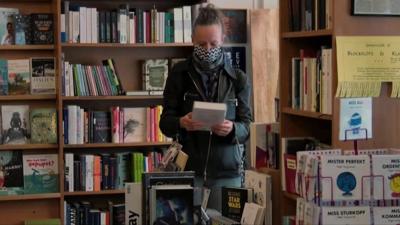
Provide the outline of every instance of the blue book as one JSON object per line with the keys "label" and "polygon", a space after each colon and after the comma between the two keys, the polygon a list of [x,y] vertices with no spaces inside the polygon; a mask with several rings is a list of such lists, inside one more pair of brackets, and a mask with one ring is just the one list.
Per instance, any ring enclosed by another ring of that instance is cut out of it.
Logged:
{"label": "blue book", "polygon": [[0,95],[8,95],[8,67],[7,60],[3,59],[0,59]]}
{"label": "blue book", "polygon": [[117,153],[117,175],[116,188],[120,190],[124,189],[125,184],[129,179],[129,174],[128,170],[129,162],[129,153]]}

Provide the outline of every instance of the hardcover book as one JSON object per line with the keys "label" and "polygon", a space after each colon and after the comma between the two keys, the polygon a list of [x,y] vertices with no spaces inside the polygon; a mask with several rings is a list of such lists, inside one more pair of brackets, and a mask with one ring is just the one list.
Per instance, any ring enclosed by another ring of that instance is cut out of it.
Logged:
{"label": "hardcover book", "polygon": [[341,207],[322,207],[322,224],[331,225],[329,224],[342,225],[362,225],[371,224],[370,213],[370,208],[369,206],[347,207],[343,207],[345,206]]}
{"label": "hardcover book", "polygon": [[373,191],[373,198],[376,200],[383,200],[400,199],[400,155],[372,155],[372,159]]}
{"label": "hardcover book", "polygon": [[[124,136],[124,143],[141,142],[147,141],[146,140],[146,112],[146,108],[123,108],[124,122],[123,130]],[[149,127],[150,125],[151,124],[147,124]]]}
{"label": "hardcover book", "polygon": [[244,206],[246,202],[252,202],[253,200],[253,189],[251,188],[242,188],[226,187],[222,187],[221,192],[221,199],[222,205],[221,207],[222,211],[222,215],[236,221],[240,221],[243,212]]}
{"label": "hardcover book", "polygon": [[33,34],[33,44],[53,44],[54,42],[54,25],[53,14],[33,14],[31,15]]}
{"label": "hardcover book", "polygon": [[22,194],[23,182],[23,172],[22,155],[22,151],[0,151],[0,195],[7,194]]}
{"label": "hardcover book", "polygon": [[27,45],[32,44],[32,36],[31,17],[30,15],[26,15],[16,14],[18,15],[14,15],[15,33],[15,44],[18,45]]}
{"label": "hardcover book", "polygon": [[143,89],[146,90],[164,90],[164,89],[168,75],[168,60],[166,59],[148,59],[150,60],[146,60],[143,64]]}
{"label": "hardcover book", "polygon": [[0,59],[0,95],[8,95],[8,64],[7,60],[3,59]]}
{"label": "hardcover book", "polygon": [[58,167],[58,154],[24,154],[23,157],[24,185],[24,189],[25,193],[29,193],[33,194],[38,193],[50,193],[57,192],[59,188]]}
{"label": "hardcover book", "polygon": [[52,108],[45,109],[45,108],[41,109],[32,109],[30,113],[31,129],[32,130],[31,135],[31,143],[50,144],[57,144],[57,114],[56,109]]}
{"label": "hardcover book", "polygon": [[92,119],[93,125],[93,143],[110,143],[111,141],[111,117],[110,112],[100,111],[95,111],[94,110]]}
{"label": "hardcover book", "polygon": [[400,224],[400,207],[396,206],[398,207],[373,207],[373,212],[374,224],[377,225],[389,225]]}
{"label": "hardcover book", "polygon": [[246,73],[246,47],[223,47],[225,54],[225,55],[233,68],[235,69],[239,69]]}
{"label": "hardcover book", "polygon": [[55,73],[55,57],[49,57],[47,58],[31,58],[31,94],[56,94]]}
{"label": "hardcover book", "polygon": [[15,8],[0,8],[0,36],[1,40],[0,45],[11,45],[15,44],[15,40],[14,23],[13,16],[17,14],[18,14],[19,10]]}
{"label": "hardcover book", "polygon": [[8,81],[9,95],[20,95],[29,94],[30,92],[30,64],[29,59],[17,59],[15,60],[8,60]]}
{"label": "hardcover book", "polygon": [[29,142],[30,135],[29,106],[27,105],[10,105],[6,106],[4,104],[1,108],[2,112],[2,126],[3,144],[25,144]]}
{"label": "hardcover book", "polygon": [[201,122],[204,126],[200,129],[203,130],[210,130],[212,126],[222,123],[224,121],[227,109],[227,105],[223,103],[203,102],[199,101],[195,101],[193,105],[192,115],[192,119],[196,121]]}

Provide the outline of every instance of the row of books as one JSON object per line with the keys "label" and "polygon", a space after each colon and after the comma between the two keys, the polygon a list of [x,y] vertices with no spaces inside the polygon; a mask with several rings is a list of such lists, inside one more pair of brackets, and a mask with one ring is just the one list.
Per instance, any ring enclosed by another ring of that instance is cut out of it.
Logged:
{"label": "row of books", "polygon": [[141,173],[154,171],[158,166],[161,160],[161,153],[155,152],[150,152],[145,155],[140,152],[131,153],[123,152],[122,153],[93,155],[89,154],[81,154],[65,153],[65,191],[71,192],[76,191],[90,191],[113,190],[123,190],[126,182],[141,182]]}
{"label": "row of books", "polygon": [[19,9],[15,8],[0,8],[0,36],[1,40],[0,45],[9,45],[46,44],[54,44],[54,24],[53,14],[49,13],[37,13],[26,15],[19,13]]}
{"label": "row of books", "polygon": [[125,204],[121,203],[114,203],[111,201],[107,201],[107,207],[100,208],[96,206],[90,202],[86,201],[77,202],[68,200],[64,202],[64,224],[67,225],[120,225],[125,224]]}
{"label": "row of books", "polygon": [[332,26],[332,14],[331,5],[334,0],[289,0],[289,27],[290,31],[307,31],[325,29],[330,29]]}
{"label": "row of books", "polygon": [[109,10],[100,10],[93,8],[71,4],[70,1],[64,1],[64,11],[61,15],[61,32],[62,42],[75,43],[120,43],[124,44],[143,43],[192,43],[192,6],[185,6],[171,9],[169,12],[160,12],[155,8],[147,11],[141,8],[130,8],[129,4],[120,5],[119,9]]}
{"label": "row of books", "polygon": [[2,144],[26,144],[30,143],[39,144],[56,144],[58,139],[57,134],[57,114],[55,108],[36,108],[30,109],[29,105],[3,105],[1,108],[1,126],[0,139]]}
{"label": "row of books", "polygon": [[64,96],[111,96],[120,95],[124,94],[124,90],[121,82],[117,73],[114,61],[112,59],[102,60],[102,65],[92,66],[88,65],[76,64],[71,64],[67,61],[63,61],[62,76],[62,92]]}
{"label": "row of books", "polygon": [[22,151],[1,151],[0,154],[1,161],[0,172],[0,195],[31,194],[59,192],[58,162],[58,158],[57,154],[23,154]]}
{"label": "row of books", "polygon": [[63,111],[64,137],[64,144],[71,144],[98,143],[124,143],[147,142],[163,142],[172,140],[163,135],[159,128],[159,121],[162,110],[161,106],[144,108],[145,107],[127,108],[113,107],[108,111],[95,111],[87,110],[75,105],[68,105]]}
{"label": "row of books", "polygon": [[320,207],[312,203],[310,203],[301,198],[297,198],[296,211],[296,217],[289,222],[288,225],[302,224],[307,225],[321,225],[344,224],[364,224],[379,225],[400,224],[400,207],[381,207],[359,206],[335,207],[323,206],[325,207]]}
{"label": "row of books", "polygon": [[34,57],[36,58],[24,59],[14,59],[12,60],[0,59],[0,95],[7,95],[50,94],[56,94],[55,75],[55,57]]}
{"label": "row of books", "polygon": [[396,149],[381,149],[359,150],[358,155],[354,155],[354,150],[341,151],[340,149],[332,149],[334,150],[310,151],[303,151],[297,152],[297,165],[295,185],[297,193],[307,201],[316,203],[318,205],[367,205],[371,204],[376,205],[398,205],[400,202],[400,193],[396,186],[400,171],[400,151]]}
{"label": "row of books", "polygon": [[317,52],[312,50],[304,49],[300,49],[300,57],[292,58],[292,94],[291,98],[292,108],[307,111],[318,112],[326,114],[332,114],[332,49],[323,48]]}

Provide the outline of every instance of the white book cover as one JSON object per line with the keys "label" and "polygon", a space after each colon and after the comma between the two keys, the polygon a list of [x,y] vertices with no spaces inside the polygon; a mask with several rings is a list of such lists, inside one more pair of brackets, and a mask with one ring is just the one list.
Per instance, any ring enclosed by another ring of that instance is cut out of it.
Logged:
{"label": "white book cover", "polygon": [[263,220],[265,208],[257,204],[253,203],[245,203],[244,209],[242,215],[240,223],[243,225],[262,225],[264,221]]}
{"label": "white book cover", "polygon": [[192,120],[197,121],[203,123],[203,128],[202,126],[201,130],[210,130],[212,126],[223,123],[223,122],[225,118],[227,107],[225,103],[204,102],[196,101],[195,101],[193,105],[192,116]]}
{"label": "white book cover", "polygon": [[77,110],[79,110],[79,107],[75,105],[69,105],[67,106],[68,114],[68,144],[77,144]]}
{"label": "white book cover", "polygon": [[400,224],[400,207],[398,206],[396,207],[373,207],[373,212],[374,224],[377,225],[395,225]]}
{"label": "white book cover", "polygon": [[60,21],[60,31],[61,33],[65,33],[66,32],[66,28],[65,24],[66,25],[65,21],[66,19],[65,14],[61,14]]}
{"label": "white book cover", "polygon": [[125,183],[125,224],[132,224],[141,225],[143,220],[142,215],[142,183]]}
{"label": "white book cover", "polygon": [[183,6],[183,29],[184,43],[192,43],[192,24],[191,17],[192,19],[191,12],[191,6]]}
{"label": "white book cover", "polygon": [[130,31],[129,35],[130,39],[129,37],[129,42],[130,44],[134,44],[135,42],[136,35],[135,28],[136,30],[135,26],[136,22],[135,24],[135,17],[134,12],[130,12],[129,17],[129,33]]}
{"label": "white book cover", "polygon": [[305,200],[302,198],[297,198],[296,201],[296,220],[295,224],[303,224],[304,220],[304,210]]}
{"label": "white book cover", "polygon": [[83,6],[79,7],[79,43],[87,43],[87,15],[86,17],[87,12],[86,7],[81,7]]}
{"label": "white book cover", "polygon": [[87,43],[91,43],[92,41],[92,26],[95,26],[95,24],[92,24],[92,12],[91,8],[86,8],[86,41]]}
{"label": "white book cover", "polygon": [[321,98],[322,104],[320,104],[321,106],[321,112],[325,114],[332,114],[332,49],[322,49],[322,75],[321,94]]}
{"label": "white book cover", "polygon": [[68,76],[69,62],[65,61],[64,60],[63,74],[65,82],[64,81],[65,96],[71,96],[70,91],[70,86],[69,88],[70,82],[70,77]]}
{"label": "white book cover", "polygon": [[30,59],[31,81],[31,94],[56,94],[56,62],[54,57],[36,57]]}
{"label": "white book cover", "polygon": [[65,174],[66,180],[68,183],[68,190],[69,192],[73,192],[74,190],[74,154],[72,153],[66,153],[65,156]]}
{"label": "white book cover", "polygon": [[373,185],[373,198],[376,200],[381,200],[400,199],[400,155],[372,155],[372,163]]}
{"label": "white book cover", "polygon": [[68,17],[68,21],[65,22],[68,22],[66,29],[69,31],[67,31],[68,37],[67,35],[68,40],[67,41],[68,43],[72,43],[74,38],[73,33],[73,11],[69,11],[69,13],[65,15],[69,15],[66,17]]}
{"label": "white book cover", "polygon": [[143,66],[143,76],[144,85],[143,89],[147,91],[154,90],[164,90],[164,89],[168,75],[168,60],[166,59],[149,59],[144,61]]}
{"label": "white book cover", "polygon": [[106,225],[107,223],[107,213],[103,211],[100,213],[100,225]]}
{"label": "white book cover", "polygon": [[183,35],[184,35],[183,28],[183,8],[175,8],[173,9],[174,19],[174,42],[177,43],[182,43],[184,42]]}
{"label": "white book cover", "polygon": [[29,105],[3,105],[1,107],[2,129],[3,140],[3,144],[25,144],[29,143],[30,131]]}
{"label": "white book cover", "polygon": [[314,225],[313,221],[314,213],[314,207],[313,203],[309,202],[305,202],[304,205],[304,220],[303,224],[306,225]]}
{"label": "white book cover", "polygon": [[69,88],[70,86],[70,96],[75,96],[74,84],[73,73],[73,65],[70,64],[68,67],[69,85],[70,83]]}
{"label": "white book cover", "polygon": [[145,142],[146,140],[146,128],[148,124],[146,124],[147,122],[146,117],[147,113],[146,112],[146,108],[123,108],[124,120],[124,143],[141,142]]}
{"label": "white book cover", "polygon": [[370,211],[370,206],[361,206],[357,207],[321,207],[322,213],[322,225],[367,225],[371,224]]}
{"label": "white book cover", "polygon": [[85,158],[85,164],[86,172],[85,179],[86,177],[85,186],[85,191],[93,191],[94,189],[93,179],[94,179],[93,173],[94,169],[94,155],[86,155]]}
{"label": "white book cover", "polygon": [[126,44],[128,40],[127,39],[128,34],[127,31],[127,15],[122,13],[121,14],[121,10],[119,13],[119,26],[120,30],[119,41],[121,44]]}
{"label": "white book cover", "polygon": [[91,38],[91,43],[98,43],[98,13],[96,8],[91,8],[91,19],[92,29],[91,34],[92,40]]}
{"label": "white book cover", "polygon": [[322,194],[322,201],[341,201],[370,200],[370,176],[371,172],[370,167],[370,158],[366,155],[361,155],[347,156],[341,155],[343,156],[321,156],[321,171],[320,175]]}
{"label": "white book cover", "polygon": [[340,117],[339,140],[347,140],[368,139],[372,138],[373,133],[372,128],[372,98],[345,98],[340,100]]}
{"label": "white book cover", "polygon": [[72,43],[80,43],[80,12],[78,11],[71,11],[72,13]]}

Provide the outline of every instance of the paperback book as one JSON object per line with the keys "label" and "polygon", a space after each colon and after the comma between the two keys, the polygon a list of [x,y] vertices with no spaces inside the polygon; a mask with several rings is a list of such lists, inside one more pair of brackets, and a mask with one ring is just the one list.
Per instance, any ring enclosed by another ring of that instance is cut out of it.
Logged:
{"label": "paperback book", "polygon": [[3,105],[1,108],[2,122],[2,126],[3,144],[27,144],[30,138],[30,134],[29,105]]}
{"label": "paperback book", "polygon": [[1,40],[0,45],[11,45],[15,44],[14,23],[13,16],[17,14],[18,14],[19,10],[15,8],[0,8],[0,36]]}
{"label": "paperback book", "polygon": [[59,188],[58,167],[58,158],[57,154],[23,154],[23,164],[24,186],[24,190],[26,194],[47,193],[52,193],[57,192]]}
{"label": "paperback book", "polygon": [[56,79],[55,72],[55,57],[48,57],[46,58],[31,58],[31,94],[55,94],[56,92],[55,77]]}
{"label": "paperback book", "polygon": [[30,94],[30,64],[29,59],[18,59],[14,60],[8,60],[8,85],[9,95],[19,95]]}
{"label": "paperback book", "polygon": [[57,144],[57,114],[56,109],[52,108],[45,108],[37,109],[32,109],[30,113],[31,129],[32,130],[31,135],[31,142],[41,144]]}
{"label": "paperback book", "polygon": [[0,151],[0,195],[17,194],[23,194],[23,172],[22,155],[22,151]]}

